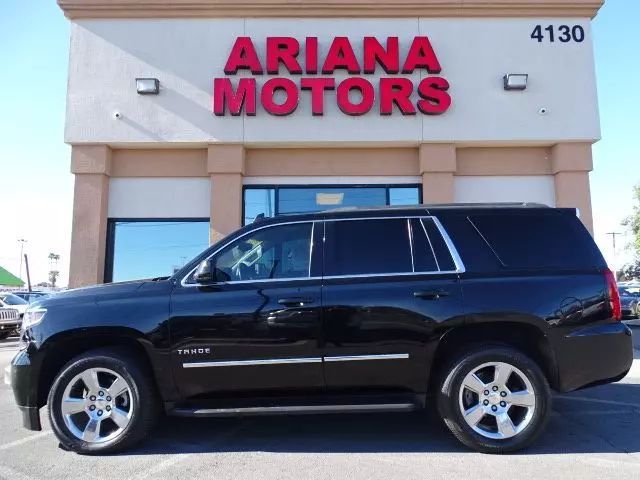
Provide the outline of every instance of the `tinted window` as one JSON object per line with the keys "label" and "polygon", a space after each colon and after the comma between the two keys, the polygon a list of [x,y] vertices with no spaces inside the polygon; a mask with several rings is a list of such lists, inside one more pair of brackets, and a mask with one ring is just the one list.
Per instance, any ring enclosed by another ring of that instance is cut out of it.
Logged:
{"label": "tinted window", "polygon": [[504,266],[512,268],[582,268],[595,265],[598,261],[594,255],[595,248],[591,239],[585,229],[579,229],[577,218],[551,211],[548,213],[484,215],[471,216],[470,219],[488,243]]}
{"label": "tinted window", "polygon": [[416,272],[425,272],[438,271],[439,269],[435,259],[433,250],[420,219],[411,219],[412,231],[412,240],[414,260],[414,267]]}
{"label": "tinted window", "polygon": [[381,219],[379,220],[362,220],[332,221],[326,222],[325,267],[325,276],[413,272],[412,267],[407,219]]}
{"label": "tinted window", "polygon": [[215,258],[217,273],[220,279],[226,281],[237,281],[279,279],[308,277],[310,266],[310,252],[312,223],[299,223],[301,224],[280,225],[258,230],[239,239],[223,249]]}
{"label": "tinted window", "polygon": [[438,214],[438,219],[454,242],[456,249],[461,257],[466,271],[471,272],[488,272],[495,271],[499,264],[497,259],[491,250],[468,219],[466,214],[460,214],[453,211]]}
{"label": "tinted window", "polygon": [[426,218],[421,220],[424,227],[434,250],[440,271],[455,271],[456,267],[452,257],[440,231],[433,220],[429,218]]}

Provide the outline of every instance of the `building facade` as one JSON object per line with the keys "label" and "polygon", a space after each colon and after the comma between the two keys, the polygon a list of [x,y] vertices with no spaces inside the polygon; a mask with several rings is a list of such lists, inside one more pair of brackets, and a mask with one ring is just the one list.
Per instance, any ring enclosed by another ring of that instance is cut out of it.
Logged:
{"label": "building facade", "polygon": [[72,146],[71,168],[75,178],[70,287],[170,273],[203,248],[260,215],[272,215],[347,206],[455,202],[526,201],[576,208],[588,229],[592,228],[589,174],[592,168],[591,146],[600,136],[591,26],[602,0],[376,0],[343,2],[338,0],[259,0],[250,2],[229,0],[57,0],[72,26],[65,140]]}

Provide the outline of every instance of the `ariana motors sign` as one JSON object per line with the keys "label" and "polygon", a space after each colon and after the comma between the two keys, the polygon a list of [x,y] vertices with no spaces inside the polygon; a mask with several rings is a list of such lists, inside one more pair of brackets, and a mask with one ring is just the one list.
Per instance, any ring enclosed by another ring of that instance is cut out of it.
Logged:
{"label": "ariana motors sign", "polygon": [[[324,116],[325,101],[335,102],[343,114],[357,116],[372,111],[378,98],[377,112],[381,115],[415,115],[419,112],[428,115],[438,115],[447,111],[451,104],[448,81],[441,75],[441,65],[428,37],[416,35],[406,50],[401,49],[398,37],[387,37],[383,43],[375,37],[363,37],[362,42],[362,57],[357,56],[349,37],[336,37],[332,39],[325,56],[320,57],[317,37],[307,37],[301,41],[292,37],[267,37],[264,59],[259,56],[254,41],[249,37],[237,37],[224,67],[225,77],[214,78],[213,111],[216,116],[258,115],[259,107],[266,113],[277,116],[289,115],[296,111],[301,101],[309,102],[313,116]],[[416,71],[423,71],[423,77],[418,83],[409,76]],[[375,79],[367,77],[382,72],[382,76]],[[259,85],[257,79],[267,78]],[[280,76],[285,71],[289,76]]]}

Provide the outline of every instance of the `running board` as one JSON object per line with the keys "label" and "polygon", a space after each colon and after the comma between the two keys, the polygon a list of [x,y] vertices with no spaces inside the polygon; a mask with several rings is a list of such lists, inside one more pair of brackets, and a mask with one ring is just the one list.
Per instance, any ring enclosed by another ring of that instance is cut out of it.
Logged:
{"label": "running board", "polygon": [[259,406],[249,407],[227,408],[176,408],[168,412],[169,415],[187,417],[224,417],[247,416],[276,415],[294,415],[317,414],[348,413],[404,412],[408,412],[417,410],[421,407],[414,403],[374,403],[370,404],[303,405]]}

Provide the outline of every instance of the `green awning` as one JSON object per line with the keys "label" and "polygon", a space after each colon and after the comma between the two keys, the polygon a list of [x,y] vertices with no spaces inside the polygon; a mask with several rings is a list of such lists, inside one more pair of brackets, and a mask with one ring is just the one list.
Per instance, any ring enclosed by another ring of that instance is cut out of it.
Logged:
{"label": "green awning", "polygon": [[24,287],[25,282],[8,271],[0,266],[0,286]]}

